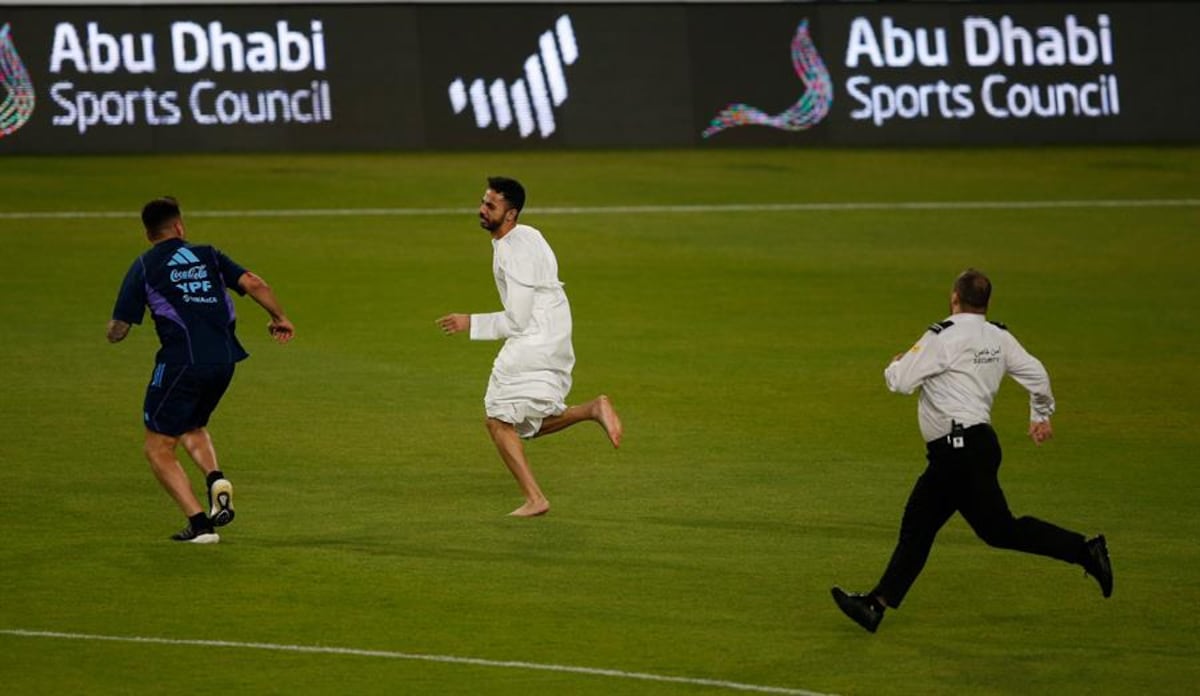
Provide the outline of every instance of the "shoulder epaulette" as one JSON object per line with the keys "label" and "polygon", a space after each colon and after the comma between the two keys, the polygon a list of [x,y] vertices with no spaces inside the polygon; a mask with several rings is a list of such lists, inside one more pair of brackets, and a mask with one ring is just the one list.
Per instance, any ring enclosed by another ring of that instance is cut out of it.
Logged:
{"label": "shoulder epaulette", "polygon": [[993,325],[1003,330],[1008,331],[1008,327],[1004,323],[993,321],[988,321]]}
{"label": "shoulder epaulette", "polygon": [[953,322],[949,320],[938,322],[931,324],[928,328],[928,330],[936,334],[938,334],[945,329],[953,325]]}

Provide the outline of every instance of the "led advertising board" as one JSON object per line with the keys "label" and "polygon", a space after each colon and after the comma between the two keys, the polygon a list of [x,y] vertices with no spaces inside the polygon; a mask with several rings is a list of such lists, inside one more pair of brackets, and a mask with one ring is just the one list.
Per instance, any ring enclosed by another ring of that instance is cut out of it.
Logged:
{"label": "led advertising board", "polygon": [[446,5],[442,4],[0,7],[0,153],[401,150],[478,148],[991,145],[1057,143],[1172,143],[1200,141],[1200,49],[1187,33],[1200,22],[1200,5],[1189,3],[857,3]]}
{"label": "led advertising board", "polygon": [[393,149],[422,148],[417,65],[418,45],[412,8],[375,5],[368,15],[354,8],[291,8],[247,6],[235,8],[77,8],[16,10],[0,7],[0,77],[10,94],[26,94],[25,125],[0,139],[0,151],[70,152]]}
{"label": "led advertising board", "polygon": [[1200,7],[1187,4],[1120,3],[971,4],[939,5],[908,3],[898,5],[797,7],[764,7],[753,13],[727,8],[696,8],[690,27],[697,76],[696,119],[711,119],[703,137],[733,144],[940,145],[977,144],[1196,142],[1200,137],[1200,78],[1178,66],[1198,64],[1200,49],[1186,38],[1188,23],[1200,19]]}

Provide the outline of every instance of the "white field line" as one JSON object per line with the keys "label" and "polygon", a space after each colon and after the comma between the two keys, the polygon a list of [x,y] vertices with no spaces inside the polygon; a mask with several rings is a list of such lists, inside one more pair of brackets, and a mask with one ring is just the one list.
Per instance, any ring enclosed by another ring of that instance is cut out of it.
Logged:
{"label": "white field line", "polygon": [[0,629],[0,634],[21,637],[150,644],[157,645],[248,649],[295,653],[340,655],[455,664],[499,668],[566,673],[622,679],[695,685],[727,690],[797,696],[833,696],[828,694],[793,688],[766,686],[711,679],[661,675],[620,670],[517,661],[503,661],[478,658],[334,647],[212,640],[100,635],[16,629]]}
{"label": "white field line", "polygon": [[[1200,207],[1200,198],[1179,199],[1114,199],[1082,200],[852,202],[753,204],[687,205],[630,205],[527,208],[526,215],[680,214],[741,212],[848,212],[871,211],[943,211],[1142,208]],[[476,208],[306,208],[300,209],[216,210],[185,210],[187,217],[226,218],[353,217],[419,217],[470,216],[476,214]],[[137,211],[16,211],[0,213],[0,220],[137,218]]]}

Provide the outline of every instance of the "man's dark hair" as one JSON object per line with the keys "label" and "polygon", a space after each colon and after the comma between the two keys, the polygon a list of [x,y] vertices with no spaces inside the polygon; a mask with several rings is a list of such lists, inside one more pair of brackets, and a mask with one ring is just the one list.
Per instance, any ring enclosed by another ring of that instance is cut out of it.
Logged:
{"label": "man's dark hair", "polygon": [[157,237],[162,230],[175,220],[181,218],[181,213],[178,201],[174,197],[164,196],[148,202],[142,209],[141,218],[147,234],[152,237]]}
{"label": "man's dark hair", "polygon": [[954,284],[954,288],[963,307],[978,310],[987,310],[992,288],[991,282],[983,272],[973,268],[968,268],[959,275]]}
{"label": "man's dark hair", "polygon": [[505,177],[488,177],[488,187],[505,198],[513,208],[520,212],[524,206],[525,200],[525,192],[524,188],[517,180]]}

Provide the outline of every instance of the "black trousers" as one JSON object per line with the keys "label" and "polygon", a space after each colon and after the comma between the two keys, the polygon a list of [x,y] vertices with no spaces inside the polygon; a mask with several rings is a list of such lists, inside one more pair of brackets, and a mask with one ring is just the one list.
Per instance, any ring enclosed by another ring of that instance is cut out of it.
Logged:
{"label": "black trousers", "polygon": [[927,443],[927,468],[917,481],[906,505],[897,546],[883,575],[873,594],[883,597],[889,606],[898,607],[925,565],[936,534],[955,512],[960,512],[978,536],[989,545],[1051,557],[1070,563],[1081,563],[1086,552],[1084,536],[1032,517],[1014,518],[997,479],[1002,455],[997,437],[990,425],[980,424],[961,431],[962,447],[955,448],[947,438]]}

